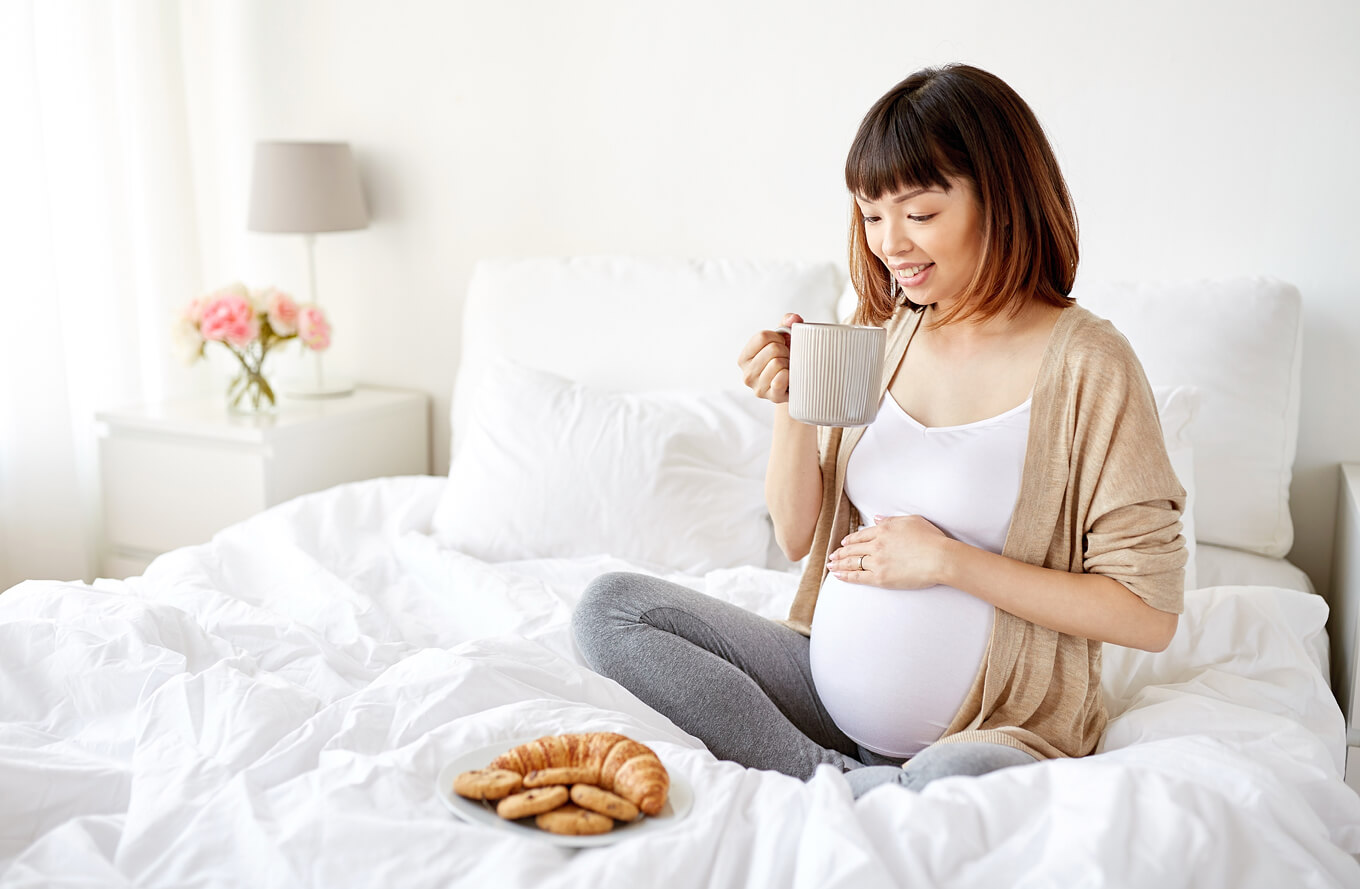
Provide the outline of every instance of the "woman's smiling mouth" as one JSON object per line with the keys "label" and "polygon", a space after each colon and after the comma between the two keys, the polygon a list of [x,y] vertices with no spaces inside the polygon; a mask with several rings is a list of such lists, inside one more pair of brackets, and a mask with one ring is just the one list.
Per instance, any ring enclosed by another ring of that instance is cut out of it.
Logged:
{"label": "woman's smiling mouth", "polygon": [[895,278],[902,284],[906,286],[916,286],[923,282],[927,276],[927,271],[935,266],[934,262],[920,264],[893,269]]}

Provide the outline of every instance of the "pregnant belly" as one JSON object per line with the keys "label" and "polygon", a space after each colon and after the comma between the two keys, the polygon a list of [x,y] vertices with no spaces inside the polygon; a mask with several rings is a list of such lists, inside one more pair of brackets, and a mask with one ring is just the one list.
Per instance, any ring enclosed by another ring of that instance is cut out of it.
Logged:
{"label": "pregnant belly", "polygon": [[954,588],[942,586],[906,591],[847,584],[828,574],[818,597],[810,641],[810,659],[816,690],[831,717],[848,737],[879,755],[909,757],[939,738],[955,715],[972,686],[984,657],[994,618],[994,608],[986,602]]}

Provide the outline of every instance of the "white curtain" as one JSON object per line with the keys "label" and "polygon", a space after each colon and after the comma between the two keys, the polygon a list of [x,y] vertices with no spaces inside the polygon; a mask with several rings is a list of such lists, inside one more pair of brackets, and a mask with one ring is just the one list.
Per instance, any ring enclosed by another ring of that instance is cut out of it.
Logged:
{"label": "white curtain", "polygon": [[99,573],[102,549],[96,411],[161,397],[195,383],[174,363],[168,331],[176,311],[196,293],[201,280],[177,0],[2,0],[0,9],[0,322],[0,591],[25,578],[92,579]]}

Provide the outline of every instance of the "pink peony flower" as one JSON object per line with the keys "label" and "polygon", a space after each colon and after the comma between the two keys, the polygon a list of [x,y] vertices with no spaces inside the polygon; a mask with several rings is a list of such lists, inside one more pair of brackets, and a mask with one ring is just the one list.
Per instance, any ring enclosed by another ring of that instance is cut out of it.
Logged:
{"label": "pink peony flower", "polygon": [[209,297],[202,309],[199,325],[200,332],[205,340],[223,342],[238,348],[245,348],[259,335],[259,321],[248,298],[233,290],[224,290]]}
{"label": "pink peony flower", "polygon": [[270,288],[264,292],[262,303],[271,328],[278,335],[282,337],[290,336],[297,332],[298,324],[299,307],[291,296],[274,288]]}
{"label": "pink peony flower", "polygon": [[319,307],[312,305],[300,307],[298,311],[297,328],[299,337],[308,348],[317,351],[324,350],[330,346],[331,327],[324,313]]}
{"label": "pink peony flower", "polygon": [[236,295],[246,300],[251,304],[252,308],[256,308],[250,291],[243,282],[238,281],[221,288],[207,298],[211,299],[228,295]]}

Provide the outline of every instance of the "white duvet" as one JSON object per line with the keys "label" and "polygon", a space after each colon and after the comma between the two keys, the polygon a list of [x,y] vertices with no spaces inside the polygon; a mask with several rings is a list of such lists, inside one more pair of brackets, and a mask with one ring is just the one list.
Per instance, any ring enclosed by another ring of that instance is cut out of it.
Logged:
{"label": "white duvet", "polygon": [[[610,556],[489,564],[437,546],[427,532],[443,480],[411,477],[354,484],[293,501],[222,533],[212,543],[162,556],[142,578],[90,586],[31,581],[0,594],[0,881],[5,886],[610,886],[891,887],[1360,887],[1360,798],[1340,781],[1345,729],[1318,663],[1326,611],[1319,597],[1273,587],[1222,587],[1192,592],[1173,647],[1158,655],[1108,648],[1105,681],[1113,717],[1098,756],[937,782],[920,794],[885,786],[854,802],[842,777],[826,765],[808,782],[715,760],[699,743],[616,684],[584,668],[570,638],[570,609],[591,577],[630,566]],[[537,733],[619,730],[652,746],[695,790],[694,810],[670,830],[596,849],[570,850],[457,821],[432,792],[434,775],[462,751]],[[783,617],[795,583],[791,574],[751,568],[676,579],[766,615]]]}

